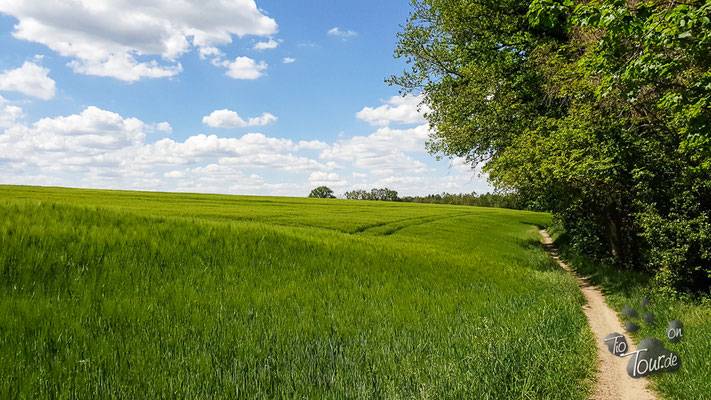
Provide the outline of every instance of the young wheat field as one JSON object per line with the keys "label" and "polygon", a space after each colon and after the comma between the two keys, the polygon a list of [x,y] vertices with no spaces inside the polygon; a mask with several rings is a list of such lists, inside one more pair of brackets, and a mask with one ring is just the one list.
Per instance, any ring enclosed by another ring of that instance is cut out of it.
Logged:
{"label": "young wheat field", "polygon": [[549,214],[486,208],[342,200],[185,194],[0,186],[0,398],[189,398],[193,399],[396,398],[507,398],[587,399],[595,367],[595,345],[581,307],[584,300],[573,278],[557,267],[539,245],[538,227],[549,223]]}

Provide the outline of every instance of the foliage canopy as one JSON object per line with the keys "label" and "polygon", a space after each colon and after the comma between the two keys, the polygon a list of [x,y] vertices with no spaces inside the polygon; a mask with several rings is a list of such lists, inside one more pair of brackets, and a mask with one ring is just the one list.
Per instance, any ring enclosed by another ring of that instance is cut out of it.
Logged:
{"label": "foliage canopy", "polygon": [[321,186],[312,190],[308,196],[310,198],[335,198],[335,196],[333,190],[325,186]]}
{"label": "foliage canopy", "polygon": [[434,133],[427,147],[432,153],[464,157],[472,163],[483,162],[492,182],[500,188],[513,190],[533,205],[553,212],[566,229],[576,249],[594,258],[610,260],[619,266],[654,271],[660,288],[673,293],[688,290],[710,293],[711,279],[711,2],[681,0],[648,0],[644,1],[596,0],[589,2],[566,0],[413,0],[410,18],[402,30],[395,56],[407,60],[410,68],[388,80],[408,92],[420,92],[431,111],[427,117]]}

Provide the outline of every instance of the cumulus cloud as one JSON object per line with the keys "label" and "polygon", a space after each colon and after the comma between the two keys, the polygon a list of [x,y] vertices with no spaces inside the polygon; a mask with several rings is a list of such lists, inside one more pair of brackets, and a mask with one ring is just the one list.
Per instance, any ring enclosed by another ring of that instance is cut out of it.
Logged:
{"label": "cumulus cloud", "polygon": [[289,139],[267,137],[260,133],[248,133],[239,138],[222,138],[215,135],[207,135],[201,134],[192,136],[181,142],[166,138],[145,146],[137,154],[135,162],[139,164],[183,165],[210,160],[217,160],[217,164],[234,167],[268,169],[292,172],[302,172],[331,169],[329,165],[295,153],[304,147],[304,142],[296,143]]}
{"label": "cumulus cloud", "polygon": [[219,160],[220,164],[244,168],[258,168],[271,169],[292,172],[304,172],[329,169],[329,166],[309,158],[295,155],[290,153],[285,154],[281,153],[269,153],[265,152],[261,153],[246,154],[239,157],[224,157]]}
{"label": "cumulus cloud", "polygon": [[277,121],[277,117],[267,112],[258,117],[254,117],[250,118],[246,121],[234,111],[226,109],[212,111],[210,115],[203,117],[203,123],[214,128],[240,128],[250,126],[262,126]]}
{"label": "cumulus cloud", "polygon": [[172,132],[172,128],[170,124],[167,122],[161,122],[156,125],[156,129],[157,131],[169,133]]}
{"label": "cumulus cloud", "polygon": [[269,113],[264,112],[261,116],[257,117],[253,117],[248,119],[247,124],[249,126],[262,126],[267,125],[273,122],[277,121],[277,117]]}
{"label": "cumulus cloud", "polygon": [[173,66],[160,66],[156,60],[152,60],[149,62],[137,62],[133,56],[128,54],[113,54],[104,58],[100,61],[89,60],[71,61],[67,65],[72,68],[75,72],[90,75],[105,77],[110,77],[129,82],[136,81],[142,78],[161,78],[174,76],[182,72],[182,65],[179,63]]}
{"label": "cumulus cloud", "polygon": [[48,76],[49,70],[34,63],[27,61],[20,68],[3,71],[0,75],[0,91],[14,91],[22,93],[28,96],[39,98],[47,101],[55,96],[55,81]]}
{"label": "cumulus cloud", "polygon": [[425,124],[407,129],[379,128],[371,134],[328,142],[317,140],[303,141],[267,136],[261,133],[248,133],[238,137],[197,134],[182,140],[168,137],[158,138],[146,133],[169,129],[168,122],[148,123],[95,107],[88,107],[78,114],[42,119],[30,125],[21,122],[22,110],[0,98],[0,122],[8,127],[0,130],[0,183],[46,184],[105,188],[147,189],[250,194],[293,195],[307,194],[311,187],[324,185],[342,190],[388,187],[404,194],[424,194],[445,191],[455,192],[486,191],[488,186],[477,170],[472,170],[464,159],[453,159],[444,170],[437,171],[422,160],[426,156],[424,145],[430,132]]}
{"label": "cumulus cloud", "polygon": [[23,117],[23,111],[21,107],[9,104],[9,102],[0,95],[0,129],[9,127],[15,124],[17,120]]}
{"label": "cumulus cloud", "polygon": [[369,136],[357,136],[335,142],[327,149],[320,153],[320,158],[335,161],[347,162],[358,168],[367,170],[376,175],[388,175],[396,172],[423,173],[428,171],[427,166],[422,162],[414,159],[404,152],[423,152],[425,148],[425,142],[429,136],[429,130],[425,124],[411,129],[392,129],[388,127],[381,128]]}
{"label": "cumulus cloud", "polygon": [[267,63],[263,61],[258,63],[253,59],[243,56],[237,58],[233,61],[223,60],[217,59],[213,60],[213,65],[220,66],[227,68],[226,75],[234,79],[254,80],[262,76],[268,67]]}
{"label": "cumulus cloud", "polygon": [[294,58],[288,57],[284,57],[282,60],[283,63],[286,64],[292,63],[296,61],[296,59]]}
{"label": "cumulus cloud", "polygon": [[321,171],[316,171],[311,173],[309,177],[309,183],[313,186],[322,186],[341,187],[347,185],[347,181],[343,179],[336,173],[329,173]]}
{"label": "cumulus cloud", "polygon": [[327,35],[331,36],[340,37],[344,39],[352,37],[357,36],[357,32],[350,30],[342,30],[338,27],[334,27],[327,31]]}
{"label": "cumulus cloud", "polygon": [[222,1],[218,0],[188,0],[177,2],[166,0],[150,0],[138,2],[130,0],[81,0],[69,2],[54,0],[9,0],[0,2],[0,12],[17,18],[19,22],[14,26],[13,37],[42,44],[63,56],[74,59],[68,65],[79,73],[112,77],[125,81],[172,76],[182,71],[176,60],[194,47],[199,49],[201,56],[215,56],[219,54],[218,46],[232,43],[232,36],[243,37],[247,35],[268,36],[274,35],[278,28],[275,21],[261,12],[253,0]]}
{"label": "cumulus cloud", "polygon": [[392,96],[385,104],[375,108],[369,107],[365,107],[355,115],[356,117],[374,126],[387,126],[394,122],[409,124],[422,124],[427,122],[422,114],[430,111],[426,106],[419,106],[422,100],[421,96],[407,95],[405,96]]}
{"label": "cumulus cloud", "polygon": [[[174,167],[206,162],[230,168],[260,168],[294,172],[310,172],[329,169],[329,165],[294,153],[301,149],[322,147],[318,141],[296,142],[289,139],[274,138],[258,133],[248,133],[239,138],[221,138],[214,135],[194,135],[180,142],[167,137],[148,144],[146,132],[161,126],[167,128],[169,124],[147,124],[135,118],[125,118],[118,114],[91,106],[78,114],[42,119],[29,126],[15,123],[17,109],[10,109],[13,114],[8,120],[10,127],[0,132],[0,162],[4,167],[0,174],[0,180],[6,183],[18,181],[8,177],[16,175],[30,176],[67,177],[67,184],[100,187],[149,188],[161,188],[166,184],[161,178],[181,179],[180,171]],[[20,172],[6,168],[10,164],[24,169]],[[160,172],[164,167],[173,167],[171,171]],[[3,99],[2,110],[8,106]],[[81,178],[70,179],[73,174]]]}
{"label": "cumulus cloud", "polygon": [[330,147],[329,146],[328,144],[322,141],[317,140],[313,140],[311,141],[299,141],[297,147],[298,150],[324,150]]}
{"label": "cumulus cloud", "polygon": [[91,106],[84,110],[81,114],[55,118],[44,118],[35,123],[33,132],[48,139],[37,144],[41,147],[48,149],[65,149],[82,150],[93,153],[106,149],[114,149],[128,146],[139,143],[146,137],[143,131],[145,124],[136,118],[123,118],[118,114]]}
{"label": "cumulus cloud", "polygon": [[261,41],[256,43],[253,47],[254,50],[262,50],[273,49],[277,47],[279,43],[279,42],[271,38],[267,41]]}
{"label": "cumulus cloud", "polygon": [[259,133],[248,133],[239,138],[224,138],[213,135],[200,134],[192,136],[181,142],[169,138],[165,138],[143,147],[138,155],[139,163],[157,163],[169,165],[187,164],[207,159],[232,158],[242,158],[263,154],[271,155],[293,151],[296,147],[295,143],[289,139],[271,138]]}
{"label": "cumulus cloud", "polygon": [[230,167],[212,163],[203,167],[189,168],[182,171],[172,171],[166,175],[170,174],[171,177],[181,179],[178,183],[178,190],[184,191],[205,192],[222,192],[227,191],[231,193],[240,192],[253,193],[257,192],[264,186],[265,182],[258,174],[246,174],[240,171]]}
{"label": "cumulus cloud", "polygon": [[355,136],[350,138],[337,141],[328,149],[324,150],[321,154],[322,158],[338,160],[352,160],[360,155],[375,154],[382,154],[390,152],[394,149],[405,152],[425,152],[425,143],[429,136],[430,132],[427,125],[421,125],[414,128],[406,129],[395,129],[387,127],[379,128],[373,133],[367,136]]}
{"label": "cumulus cloud", "polygon": [[186,174],[184,171],[181,171],[175,170],[173,171],[167,172],[163,174],[165,177],[175,179],[185,178]]}

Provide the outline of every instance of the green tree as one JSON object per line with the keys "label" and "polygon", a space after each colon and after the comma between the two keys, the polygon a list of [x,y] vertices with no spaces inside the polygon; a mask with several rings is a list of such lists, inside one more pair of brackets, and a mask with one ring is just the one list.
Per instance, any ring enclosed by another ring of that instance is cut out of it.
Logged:
{"label": "green tree", "polygon": [[370,200],[372,199],[369,192],[361,189],[359,190],[346,191],[344,195],[346,199],[355,200]]}
{"label": "green tree", "polygon": [[592,2],[564,0],[471,0],[467,1],[415,0],[409,20],[400,34],[395,56],[405,58],[411,68],[388,80],[408,92],[421,92],[431,112],[427,115],[433,134],[427,148],[435,154],[464,157],[472,163],[483,162],[492,182],[499,188],[516,192],[523,201],[553,211],[569,233],[575,247],[586,254],[628,267],[645,268],[655,272],[661,284],[670,290],[693,289],[708,292],[711,285],[711,71],[711,3],[696,1],[641,1],[599,0]]}
{"label": "green tree", "polygon": [[377,189],[375,188],[371,190],[370,196],[372,200],[383,201],[398,201],[398,195],[397,191],[391,190],[387,188]]}
{"label": "green tree", "polygon": [[334,194],[333,190],[325,186],[321,186],[312,190],[308,196],[310,198],[336,198]]}

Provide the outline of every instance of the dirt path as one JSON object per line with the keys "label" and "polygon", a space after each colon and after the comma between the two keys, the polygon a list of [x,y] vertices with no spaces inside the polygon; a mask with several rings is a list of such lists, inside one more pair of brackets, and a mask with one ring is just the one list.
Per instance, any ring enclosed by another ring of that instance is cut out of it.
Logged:
{"label": "dirt path", "polygon": [[[558,257],[558,250],[553,247],[552,240],[545,229],[539,231],[543,239],[543,245],[562,268],[574,275],[578,281],[579,286],[588,303],[583,308],[596,341],[598,357],[598,369],[595,386],[591,398],[596,400],[619,399],[656,399],[655,395],[646,388],[647,384],[647,379],[632,379],[626,372],[627,358],[615,356],[609,352],[603,341],[604,337],[613,332],[625,333],[617,314],[605,303],[604,296],[598,288],[589,283],[587,279],[578,275]],[[629,336],[627,340],[631,343]]]}

